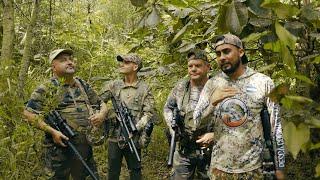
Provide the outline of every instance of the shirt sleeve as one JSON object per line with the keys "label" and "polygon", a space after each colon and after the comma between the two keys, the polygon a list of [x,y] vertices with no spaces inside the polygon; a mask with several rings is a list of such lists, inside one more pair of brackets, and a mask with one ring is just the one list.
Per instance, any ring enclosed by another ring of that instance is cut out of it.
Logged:
{"label": "shirt sleeve", "polygon": [[163,115],[165,120],[168,127],[171,128],[172,121],[173,117],[173,113],[172,111],[169,107],[169,103],[173,101],[176,102],[177,102],[177,97],[178,85],[176,85],[171,91],[163,108]]}
{"label": "shirt sleeve", "polygon": [[[282,129],[282,127],[280,115],[280,105],[277,103],[273,102],[268,98],[265,100],[268,102],[266,102],[270,116],[270,120],[272,132],[271,133],[274,146],[275,156],[276,169],[283,170],[285,166],[285,147]],[[267,84],[267,92],[268,92],[274,88],[274,84],[272,80],[270,79]]]}
{"label": "shirt sleeve", "polygon": [[30,112],[38,114],[42,113],[44,109],[44,103],[46,95],[46,86],[42,84],[33,91],[29,100],[27,101],[25,109],[29,111]]}
{"label": "shirt sleeve", "polygon": [[109,81],[104,84],[102,89],[99,95],[100,99],[105,103],[106,103],[111,99],[112,95],[113,83],[112,81]]}
{"label": "shirt sleeve", "polygon": [[203,121],[204,122],[208,122],[210,118],[211,120],[213,115],[213,113],[215,106],[212,105],[210,101],[210,98],[213,92],[216,88],[216,87],[213,80],[209,79],[211,80],[208,80],[203,89],[200,95],[200,97],[197,105],[195,109],[193,114],[193,118],[195,122],[197,127],[201,125]]}
{"label": "shirt sleeve", "polygon": [[144,98],[142,110],[142,115],[138,123],[137,124],[137,128],[140,129],[144,129],[148,122],[152,122],[154,123],[158,120],[157,115],[155,107],[155,103],[154,98],[152,94],[151,89],[148,88],[148,89]]}

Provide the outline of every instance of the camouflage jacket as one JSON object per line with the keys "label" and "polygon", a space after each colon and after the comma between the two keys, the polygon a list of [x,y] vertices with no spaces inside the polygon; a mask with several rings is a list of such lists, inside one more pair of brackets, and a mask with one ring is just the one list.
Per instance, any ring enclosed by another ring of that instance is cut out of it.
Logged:
{"label": "camouflage jacket", "polygon": [[169,126],[170,128],[172,124],[173,114],[172,110],[168,107],[169,103],[172,99],[177,103],[177,107],[179,111],[179,115],[183,118],[184,127],[187,132],[191,135],[192,135],[201,131],[200,135],[204,134],[205,132],[209,132],[211,128],[211,121],[210,117],[207,121],[202,121],[201,126],[196,128],[195,125],[193,118],[193,112],[199,99],[199,96],[201,91],[203,87],[199,87],[201,88],[196,90],[200,92],[199,93],[198,96],[192,99],[191,94],[191,89],[190,82],[189,78],[185,78],[178,82],[172,90],[168,97],[165,105],[163,114],[167,125]]}
{"label": "camouflage jacket", "polygon": [[[267,76],[257,72],[247,66],[245,73],[236,80],[231,80],[227,75],[222,72],[208,81],[203,90],[198,104],[194,113],[194,118],[197,122],[205,120],[206,118],[214,116],[213,132],[215,133],[215,143],[213,147],[211,163],[211,170],[215,168],[230,173],[241,173],[250,171],[262,167],[262,152],[264,144],[263,131],[260,114],[264,104],[268,107],[272,129],[272,136],[275,148],[276,169],[283,169],[285,164],[284,140],[283,140],[281,124],[279,114],[279,105],[272,102],[265,96],[274,86],[273,81]],[[225,99],[214,107],[209,103],[209,99],[213,91],[218,87],[224,87],[229,86],[238,88],[242,93],[236,95]]]}
{"label": "camouflage jacket", "polygon": [[[142,81],[138,80],[136,84],[129,86],[125,84],[123,80],[117,80],[108,82],[104,85],[100,94],[101,99],[106,103],[110,100],[113,95],[117,100],[123,101],[129,110],[132,116],[135,124],[140,133],[138,134],[140,135],[142,131],[149,121],[156,121],[156,113],[154,99],[150,89],[147,84]],[[113,108],[108,113],[107,118],[112,120],[113,128],[111,128],[111,133],[109,140],[110,141],[116,142],[120,140],[120,127],[116,120]]]}
{"label": "camouflage jacket", "polygon": [[[89,100],[89,106],[93,107],[93,109],[98,109],[100,106],[100,100],[98,96],[94,90],[84,81],[76,77],[76,82],[74,86],[65,85],[61,85],[57,78],[52,78],[39,86],[32,94],[26,105],[26,110],[38,114],[46,116],[49,112],[53,110],[57,110],[61,115],[74,130],[86,129],[89,125],[88,116],[89,118],[89,112],[88,107],[86,101]],[[81,88],[78,86],[82,86]]]}

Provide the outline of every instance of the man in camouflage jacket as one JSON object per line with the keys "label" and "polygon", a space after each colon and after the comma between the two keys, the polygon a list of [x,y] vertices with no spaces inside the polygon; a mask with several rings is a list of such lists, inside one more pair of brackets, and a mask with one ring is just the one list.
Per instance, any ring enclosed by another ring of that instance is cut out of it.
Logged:
{"label": "man in camouflage jacket", "polygon": [[276,172],[277,179],[284,179],[283,171],[285,163],[284,155],[284,143],[279,113],[279,105],[269,100],[266,96],[274,86],[273,81],[267,76],[257,72],[245,65],[247,61],[241,40],[238,37],[231,34],[227,34],[217,38],[215,49],[217,57],[217,62],[223,72],[208,81],[203,90],[198,104],[194,112],[194,120],[198,123],[214,116],[213,131],[213,135],[209,138],[214,139],[210,169],[211,179],[263,179],[262,166],[263,159],[262,154],[264,146],[264,141],[262,123],[260,113],[264,106],[266,105],[270,115],[271,129],[272,138],[274,143]]}
{"label": "man in camouflage jacket", "polygon": [[[145,133],[145,126],[155,120],[155,108],[154,99],[150,89],[146,83],[138,79],[137,73],[142,67],[142,60],[135,54],[129,54],[124,56],[117,55],[117,61],[119,61],[119,72],[124,75],[124,79],[107,82],[103,88],[100,96],[103,101],[107,104],[110,100],[112,96],[117,100],[123,102],[129,110],[132,116],[138,132],[133,138],[138,151],[139,156],[141,157],[141,148],[145,147],[149,143],[150,139]],[[128,144],[125,143],[124,138],[121,134],[121,129],[113,111],[107,109],[107,106],[103,106],[101,112],[90,118],[94,124],[99,124],[107,117],[107,121],[111,121],[110,136],[108,142],[108,180],[118,180],[121,170],[122,159],[125,157],[129,171],[130,177],[131,180],[138,180],[142,179],[141,170],[141,164],[130,150]]]}
{"label": "man in camouflage jacket", "polygon": [[49,80],[40,86],[32,93],[30,98],[23,113],[28,121],[46,133],[44,144],[46,148],[45,158],[47,167],[51,170],[50,179],[69,179],[70,173],[73,179],[84,179],[89,175],[80,161],[69,148],[67,148],[63,140],[68,140],[69,138],[49,125],[48,119],[48,113],[54,110],[58,111],[71,127],[77,135],[75,138],[70,139],[93,172],[97,174],[96,166],[93,157],[92,148],[87,140],[85,132],[89,129],[90,126],[88,118],[91,114],[92,108],[99,108],[100,102],[98,95],[91,88],[86,82],[79,78],[74,78],[75,68],[75,64],[72,57],[73,52],[71,50],[63,49],[58,49],[50,52],[49,60],[54,76]]}
{"label": "man in camouflage jacket", "polygon": [[205,52],[201,50],[193,50],[188,53],[188,72],[189,78],[183,79],[177,83],[171,92],[164,107],[164,116],[167,124],[170,130],[171,135],[174,133],[172,127],[173,111],[171,103],[175,102],[179,112],[179,114],[182,119],[184,132],[179,136],[175,152],[174,151],[173,170],[170,179],[185,180],[193,179],[196,174],[199,179],[208,179],[206,174],[210,159],[210,153],[206,157],[206,153],[207,148],[203,148],[210,142],[198,143],[195,141],[201,137],[206,136],[210,129],[210,121],[202,123],[201,127],[195,128],[193,118],[193,111],[198,101],[200,93],[208,79],[208,73],[210,69],[210,65]]}

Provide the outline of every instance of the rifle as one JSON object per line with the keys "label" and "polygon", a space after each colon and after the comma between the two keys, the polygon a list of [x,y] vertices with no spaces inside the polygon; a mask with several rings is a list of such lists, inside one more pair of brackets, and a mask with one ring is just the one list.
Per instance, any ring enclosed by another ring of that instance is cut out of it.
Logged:
{"label": "rifle", "polygon": [[263,150],[263,162],[262,166],[263,172],[265,179],[269,179],[272,180],[276,179],[275,174],[275,161],[274,157],[275,153],[273,148],[273,144],[271,136],[271,129],[270,118],[268,110],[266,105],[264,105],[262,110],[261,111],[260,115],[261,117],[263,129],[263,134],[265,142],[265,146]]}
{"label": "rifle", "polygon": [[120,124],[121,130],[121,134],[123,138],[124,136],[125,141],[129,146],[131,152],[134,153],[134,154],[139,162],[141,162],[141,160],[136,147],[133,141],[133,138],[134,134],[138,132],[138,131],[134,123],[133,123],[131,114],[129,110],[123,102],[119,101],[119,104],[117,101],[114,96],[111,96],[112,103],[115,111],[116,113],[117,119]]}
{"label": "rifle", "polygon": [[[60,114],[55,110],[50,113],[48,118],[47,119],[52,127],[61,132],[69,138],[71,139],[77,135],[66,122],[66,120],[62,118]],[[98,180],[98,179],[90,168],[84,160],[80,153],[79,152],[73,144],[68,140],[63,140],[63,142],[67,144],[71,149],[72,151],[81,162],[90,175],[94,180]],[[50,118],[51,117],[53,118]]]}
{"label": "rifle", "polygon": [[179,114],[179,110],[177,106],[176,100],[172,99],[168,102],[168,107],[173,113],[173,117],[171,122],[171,126],[174,132],[172,136],[171,135],[170,148],[168,162],[167,166],[168,165],[170,168],[173,164],[173,161],[175,149],[176,147],[177,137],[182,133],[183,129],[182,130],[183,124],[183,123],[181,119]]}

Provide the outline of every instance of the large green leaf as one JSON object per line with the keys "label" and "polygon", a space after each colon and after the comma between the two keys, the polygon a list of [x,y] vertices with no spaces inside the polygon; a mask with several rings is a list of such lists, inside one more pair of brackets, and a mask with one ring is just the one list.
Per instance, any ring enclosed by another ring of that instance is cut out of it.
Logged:
{"label": "large green leaf", "polygon": [[280,52],[281,48],[281,44],[280,41],[275,41],[277,42],[271,42],[264,44],[264,49],[273,51],[274,52]]}
{"label": "large green leaf", "polygon": [[276,21],[275,26],[276,33],[278,37],[281,41],[281,42],[287,46],[291,49],[294,49],[295,47],[295,45],[297,38],[294,36],[281,25],[277,22]]}
{"label": "large green leaf", "polygon": [[157,10],[156,6],[153,6],[152,11],[148,16],[146,20],[145,21],[145,25],[149,27],[155,27],[160,21],[160,17],[158,9]]}
{"label": "large green leaf", "polygon": [[231,3],[221,7],[219,11],[220,16],[219,14],[218,26],[221,32],[230,32],[236,34],[240,34],[242,31],[243,27],[247,24],[248,20],[248,12],[247,7],[240,2],[236,1],[232,1]]}
{"label": "large green leaf", "polygon": [[178,41],[176,40],[179,40],[186,31],[188,27],[189,25],[190,27],[191,21],[189,21],[184,27],[180,29],[178,33],[176,33],[176,34],[172,40],[171,42],[172,44],[176,42]]}
{"label": "large green leaf", "polygon": [[189,51],[191,49],[195,48],[195,44],[193,43],[188,42],[184,41],[183,42],[178,48],[178,52],[182,53],[185,52]]}
{"label": "large green leaf", "polygon": [[320,177],[320,163],[318,163],[315,169],[316,173],[315,177]]}
{"label": "large green leaf", "polygon": [[293,16],[295,16],[299,13],[299,9],[293,6],[288,4],[284,4],[280,2],[274,1],[270,2],[266,2],[266,0],[262,5],[262,7],[271,9],[272,10],[276,13],[277,17],[281,19],[289,18]]}
{"label": "large green leaf", "polygon": [[253,26],[260,27],[266,27],[272,24],[272,20],[270,19],[264,18],[254,17],[250,17],[249,23],[253,25]]}
{"label": "large green leaf", "polygon": [[304,82],[309,84],[314,85],[314,83],[310,80],[311,79],[307,77],[307,76],[299,74],[294,74],[292,77],[296,78]]}
{"label": "large green leaf", "polygon": [[318,64],[320,63],[320,55],[319,55],[313,60],[315,61],[311,61],[313,62],[311,63]]}
{"label": "large green leaf", "polygon": [[283,45],[281,41],[280,45],[280,49],[281,57],[283,61],[284,65],[286,65],[286,66],[290,72],[294,73],[296,69],[294,57],[291,54],[287,46],[286,47],[284,43]]}
{"label": "large green leaf", "polygon": [[188,2],[185,0],[164,0],[163,2],[167,4],[173,5],[179,7],[184,7],[185,8],[189,6]]}
{"label": "large green leaf", "polygon": [[320,147],[320,143],[316,143],[318,144],[312,144],[310,148],[310,150],[319,149]]}
{"label": "large green leaf", "polygon": [[139,7],[141,7],[145,4],[146,4],[148,0],[130,0],[132,5]]}
{"label": "large green leaf", "polygon": [[303,17],[309,20],[310,21],[319,21],[320,17],[320,11],[315,9],[315,7],[313,7],[313,6],[311,3],[307,5],[302,8],[301,13],[302,17]]}
{"label": "large green leaf", "polygon": [[314,101],[312,99],[302,96],[287,95],[286,98],[287,98],[300,103],[311,103]]}
{"label": "large green leaf", "polygon": [[261,7],[261,2],[262,4],[263,0],[247,0],[246,3],[248,7],[249,11],[258,16],[266,18],[265,17],[269,14],[270,10],[264,9],[266,8]]}
{"label": "large green leaf", "polygon": [[293,156],[295,160],[297,156],[303,145],[309,141],[310,137],[310,131],[308,127],[304,124],[302,122],[297,128],[294,123],[290,122],[284,126],[284,131],[283,129],[285,141],[289,152],[293,155]]}
{"label": "large green leaf", "polygon": [[263,31],[265,32],[257,33],[253,33],[241,40],[246,43],[253,41],[256,41],[260,39],[261,37],[266,35],[267,34],[271,32],[269,31]]}
{"label": "large green leaf", "polygon": [[320,128],[320,120],[315,117],[312,117],[308,120],[306,120],[306,124],[307,123],[314,127],[315,128]]}

